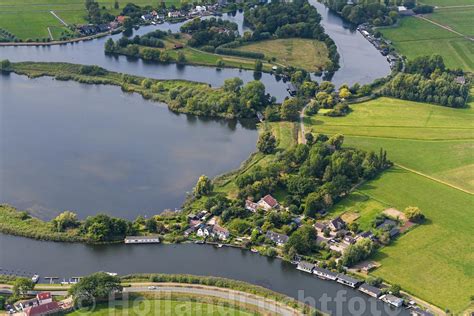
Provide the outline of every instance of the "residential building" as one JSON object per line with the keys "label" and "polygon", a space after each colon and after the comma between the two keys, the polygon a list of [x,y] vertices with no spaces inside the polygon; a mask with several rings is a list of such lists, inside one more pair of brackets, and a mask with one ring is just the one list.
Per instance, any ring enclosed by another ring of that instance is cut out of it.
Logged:
{"label": "residential building", "polygon": [[28,308],[23,311],[23,314],[27,316],[43,316],[57,314],[61,312],[61,308],[57,302],[51,301],[53,302],[46,303],[44,304],[31,307]]}
{"label": "residential building", "polygon": [[329,228],[333,231],[338,231],[343,229],[346,227],[346,223],[342,219],[341,217],[337,217],[335,218],[329,222]]}
{"label": "residential building", "polygon": [[300,261],[297,266],[297,268],[298,270],[310,273],[313,273],[313,269],[315,268],[315,265],[311,263],[304,261]]}
{"label": "residential building", "polygon": [[314,225],[314,226],[317,231],[317,232],[322,234],[326,228],[328,228],[327,224],[322,222],[316,222]]}
{"label": "residential building", "polygon": [[201,224],[198,229],[197,231],[197,235],[201,237],[206,237],[211,235],[213,227],[208,225],[202,224]]}
{"label": "residential building", "polygon": [[269,231],[268,230],[265,236],[268,240],[269,239],[274,242],[279,246],[280,246],[284,245],[287,242],[289,238],[287,235],[281,234],[275,232]]}
{"label": "residential building", "polygon": [[256,212],[256,211],[258,208],[258,204],[248,199],[247,199],[245,203],[245,209],[246,209],[252,212]]}
{"label": "residential building", "polygon": [[272,209],[277,209],[279,208],[279,204],[277,200],[270,195],[269,194],[265,196],[257,203],[259,207],[263,208],[264,210],[268,211]]}
{"label": "residential building", "polygon": [[336,280],[337,278],[337,273],[335,273],[329,270],[315,266],[313,270],[313,274],[317,275],[319,278],[323,279],[332,280]]}
{"label": "residential building", "polygon": [[361,282],[360,280],[353,278],[345,274],[341,273],[337,275],[337,282],[351,287],[354,288],[358,286]]}
{"label": "residential building", "polygon": [[381,289],[378,288],[370,285],[366,283],[364,283],[357,289],[360,291],[375,298],[378,298],[382,293]]}
{"label": "residential building", "polygon": [[230,234],[228,230],[220,226],[216,225],[214,225],[212,231],[213,236],[215,236],[219,239],[221,240],[225,240],[229,238]]}
{"label": "residential building", "polygon": [[402,299],[391,294],[386,294],[379,298],[383,301],[395,307],[401,307],[403,304],[403,299]]}
{"label": "residential building", "polygon": [[52,296],[50,292],[40,292],[42,293],[38,293],[36,297],[40,305],[52,302]]}

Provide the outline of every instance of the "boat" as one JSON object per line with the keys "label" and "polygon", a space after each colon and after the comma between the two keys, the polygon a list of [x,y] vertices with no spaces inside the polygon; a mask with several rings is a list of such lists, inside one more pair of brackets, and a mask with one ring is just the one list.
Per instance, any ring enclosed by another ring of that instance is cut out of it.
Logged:
{"label": "boat", "polygon": [[70,283],[64,279],[63,280],[60,284],[63,285],[67,285]]}
{"label": "boat", "polygon": [[40,277],[38,274],[34,274],[32,278],[30,279],[35,283],[37,283],[39,281]]}
{"label": "boat", "polygon": [[197,244],[204,244],[205,242],[201,240],[198,240],[193,243]]}
{"label": "boat", "polygon": [[258,249],[252,248],[250,251],[254,253],[258,253],[260,251],[256,250]]}
{"label": "boat", "polygon": [[110,276],[116,276],[119,274],[112,272],[103,272],[109,275]]}

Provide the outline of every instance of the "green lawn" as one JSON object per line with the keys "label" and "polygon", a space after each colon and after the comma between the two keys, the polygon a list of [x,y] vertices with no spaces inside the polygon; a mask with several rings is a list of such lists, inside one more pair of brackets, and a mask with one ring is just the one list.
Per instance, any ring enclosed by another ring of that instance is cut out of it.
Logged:
{"label": "green lawn", "polygon": [[454,30],[468,36],[474,35],[474,6],[472,7],[460,8],[440,9],[435,11],[434,13],[427,16],[429,19],[441,24],[446,25],[450,27]]}
{"label": "green lawn", "polygon": [[165,315],[170,316],[187,315],[191,316],[204,315],[219,315],[238,316],[236,315],[246,316],[255,315],[254,313],[248,312],[241,309],[220,305],[215,305],[210,303],[206,303],[187,301],[182,301],[163,299],[154,299],[152,300],[142,300],[138,302],[134,301],[116,302],[116,307],[110,307],[106,305],[99,305],[91,312],[87,310],[80,309],[70,314],[75,316],[84,315],[104,316],[109,315]]}
{"label": "green lawn", "polygon": [[251,52],[259,52],[265,54],[265,59],[275,58],[275,63],[283,65],[307,69],[309,71],[323,70],[330,62],[326,45],[322,42],[310,39],[290,38],[288,39],[283,39],[267,40],[253,43],[237,48],[239,50]]}
{"label": "green lawn", "polygon": [[[52,26],[59,27],[66,29],[50,12],[52,10],[68,24],[77,24],[86,23],[85,19],[86,13],[84,5],[84,0],[0,0],[0,27],[9,31],[14,34],[19,38],[24,40],[50,37],[46,28]],[[159,1],[145,0],[134,0],[130,1],[118,0],[120,9],[114,9],[115,0],[97,0],[102,8],[103,7],[112,14],[118,15],[126,4],[130,2],[140,5],[146,5],[157,6]],[[182,0],[164,0],[167,6],[174,5],[179,6]]]}
{"label": "green lawn", "polygon": [[[421,56],[435,54],[441,54],[448,68],[460,68],[472,72],[474,71],[474,42],[466,39],[461,36],[444,29],[429,22],[414,17],[402,18],[398,27],[380,28],[385,38],[392,41],[395,48],[402,54],[411,59]],[[468,21],[457,24],[464,29]],[[467,17],[463,17],[459,20],[465,21]],[[472,10],[467,11],[472,12]]]}
{"label": "green lawn", "polygon": [[421,3],[436,6],[444,7],[449,6],[471,5],[474,5],[474,0],[422,0],[417,2]]}

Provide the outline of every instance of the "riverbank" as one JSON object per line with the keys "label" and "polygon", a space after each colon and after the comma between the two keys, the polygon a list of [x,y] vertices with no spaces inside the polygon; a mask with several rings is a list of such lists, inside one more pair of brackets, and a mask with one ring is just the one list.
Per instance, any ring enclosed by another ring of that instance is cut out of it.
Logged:
{"label": "riverbank", "polygon": [[17,46],[46,46],[63,45],[71,43],[75,43],[84,41],[88,41],[99,38],[107,36],[113,34],[115,34],[116,30],[112,30],[114,31],[102,32],[104,33],[99,33],[89,36],[73,38],[72,39],[55,41],[54,40],[49,42],[2,42],[0,43],[0,47]]}

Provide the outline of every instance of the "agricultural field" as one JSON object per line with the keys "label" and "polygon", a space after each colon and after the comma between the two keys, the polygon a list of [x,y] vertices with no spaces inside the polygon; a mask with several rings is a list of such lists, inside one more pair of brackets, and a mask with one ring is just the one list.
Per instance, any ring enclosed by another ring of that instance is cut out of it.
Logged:
{"label": "agricultural field", "polygon": [[473,23],[474,17],[474,4],[472,7],[439,9],[434,12],[426,17],[431,20],[440,24],[448,26],[455,31],[467,36],[474,36],[474,27]]}
{"label": "agricultural field", "polygon": [[474,158],[472,154],[474,147],[474,110],[471,103],[467,109],[455,109],[415,102],[386,98],[378,99],[353,105],[351,113],[345,117],[335,118],[318,115],[305,119],[305,125],[315,133],[341,133],[345,135],[345,146],[377,151],[382,147],[387,150],[389,159],[398,164],[377,179],[364,184],[331,209],[329,216],[341,215],[354,217],[362,229],[370,228],[373,218],[389,206],[402,210],[408,206],[419,206],[427,218],[427,222],[400,237],[396,242],[378,252],[375,258],[382,266],[373,273],[392,283],[398,283],[406,290],[425,300],[452,311],[459,312],[466,308],[469,301],[469,295],[474,292],[472,267],[474,263],[473,251],[466,250],[466,246],[472,247],[474,240],[470,233],[474,216]]}
{"label": "agricultural field", "polygon": [[[59,20],[49,12],[53,11],[68,24],[77,24],[86,23],[85,19],[86,13],[84,5],[84,0],[61,0],[57,1],[53,0],[0,0],[0,28],[7,30],[23,40],[41,38],[49,38],[47,27],[61,28],[60,32],[54,31],[58,34],[67,29]],[[119,14],[121,10],[128,2],[132,2],[138,5],[149,5],[156,6],[159,2],[148,0],[140,0],[128,1],[118,0],[119,4],[119,9],[114,9],[115,0],[98,0],[101,8],[115,15]],[[167,6],[174,5],[179,6],[182,0],[163,0]]]}
{"label": "agricultural field", "polygon": [[321,70],[325,68],[330,62],[326,45],[322,42],[314,40],[308,39],[290,38],[292,39],[285,39],[267,40],[254,43],[237,48],[239,50],[251,52],[257,52],[265,54],[265,59],[273,59],[276,64],[293,66],[299,68],[303,68],[312,71]]}
{"label": "agricultural field", "polygon": [[459,6],[474,5],[474,0],[422,0],[417,2],[421,3],[434,6],[444,7],[455,6]]}
{"label": "agricultural field", "polygon": [[341,118],[335,118],[319,115],[307,118],[306,122],[314,132],[321,132],[330,134],[341,133],[346,137],[345,145],[364,149],[378,151],[381,147],[389,152],[389,158],[402,166],[412,169],[470,192],[474,192],[474,157],[472,153],[474,146],[474,108],[455,109],[439,106],[388,98],[380,98],[372,101],[357,104],[352,106],[353,111],[348,116]]}
{"label": "agricultural field", "polygon": [[[402,18],[397,27],[379,28],[384,37],[392,42],[397,51],[411,59],[429,54],[438,54],[442,56],[448,68],[460,68],[467,71],[474,72],[474,42],[448,30],[424,20],[414,17]],[[474,19],[474,10],[468,9],[461,19],[451,18],[457,21],[454,25],[450,25],[445,21],[436,21],[439,23],[450,27],[455,30],[458,28],[464,31],[469,27],[469,19]],[[441,17],[447,14],[441,12]],[[431,19],[430,14],[426,17]]]}

